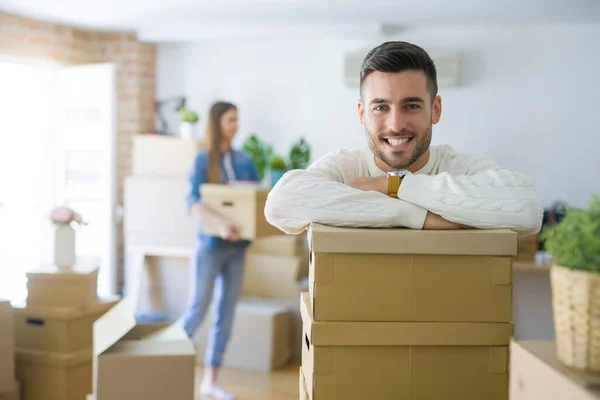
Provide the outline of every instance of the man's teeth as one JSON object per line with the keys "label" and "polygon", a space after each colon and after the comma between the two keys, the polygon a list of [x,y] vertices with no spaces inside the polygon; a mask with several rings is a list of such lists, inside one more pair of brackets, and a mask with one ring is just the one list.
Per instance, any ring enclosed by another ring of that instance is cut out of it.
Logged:
{"label": "man's teeth", "polygon": [[400,146],[406,143],[411,139],[409,138],[402,138],[396,139],[388,138],[387,140],[389,144],[390,144],[393,146]]}

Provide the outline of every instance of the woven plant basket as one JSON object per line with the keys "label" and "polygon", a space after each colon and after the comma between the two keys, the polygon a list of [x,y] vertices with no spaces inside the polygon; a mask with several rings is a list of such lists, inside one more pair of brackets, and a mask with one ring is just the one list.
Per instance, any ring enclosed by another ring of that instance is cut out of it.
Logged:
{"label": "woven plant basket", "polygon": [[569,269],[561,266],[552,266],[551,271],[552,298],[557,351],[558,359],[566,365],[573,368],[595,372],[600,372],[600,274],[590,273],[585,271]]}

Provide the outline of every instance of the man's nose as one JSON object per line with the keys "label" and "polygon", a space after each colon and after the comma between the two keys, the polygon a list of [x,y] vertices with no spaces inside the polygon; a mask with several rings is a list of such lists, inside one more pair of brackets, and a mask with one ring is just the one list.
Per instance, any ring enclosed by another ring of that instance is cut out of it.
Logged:
{"label": "man's nose", "polygon": [[387,129],[395,132],[399,132],[403,130],[406,126],[405,120],[402,115],[401,111],[398,109],[394,109],[388,114],[387,123]]}

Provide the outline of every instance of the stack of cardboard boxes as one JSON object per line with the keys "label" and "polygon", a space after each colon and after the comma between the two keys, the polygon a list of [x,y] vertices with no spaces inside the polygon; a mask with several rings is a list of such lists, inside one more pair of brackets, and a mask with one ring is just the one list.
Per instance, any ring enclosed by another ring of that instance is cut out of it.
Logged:
{"label": "stack of cardboard boxes", "polygon": [[302,363],[300,374],[301,399],[320,400],[351,399],[419,399],[472,400],[508,398],[508,347],[512,333],[511,312],[512,258],[517,252],[517,234],[507,230],[418,231],[403,229],[342,229],[313,224],[309,231],[311,258],[309,276],[309,292],[302,295],[301,303],[304,328]]}
{"label": "stack of cardboard boxes", "polygon": [[0,400],[20,400],[20,383],[15,378],[14,353],[13,318],[11,305],[8,300],[0,299]]}
{"label": "stack of cardboard boxes", "polygon": [[125,178],[124,191],[124,233],[125,245],[192,246],[194,237],[194,220],[186,208],[184,201],[188,188],[188,178],[196,153],[204,147],[201,142],[193,140],[185,140],[177,137],[151,134],[139,134],[134,137],[132,160],[132,175]]}
{"label": "stack of cardboard boxes", "polygon": [[98,266],[94,264],[82,264],[67,268],[58,268],[54,266],[41,267],[28,273],[28,294],[27,303],[14,308],[14,334],[16,350],[16,376],[21,381],[22,400],[83,400],[92,388],[93,323],[116,303],[115,299],[97,299],[97,284]]}

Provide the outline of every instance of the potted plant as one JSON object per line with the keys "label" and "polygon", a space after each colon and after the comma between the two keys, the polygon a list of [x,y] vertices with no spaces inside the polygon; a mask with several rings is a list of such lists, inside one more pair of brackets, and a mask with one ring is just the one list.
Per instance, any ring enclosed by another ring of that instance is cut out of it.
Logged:
{"label": "potted plant", "polygon": [[54,264],[60,268],[72,268],[76,261],[75,244],[75,227],[78,225],[85,225],[80,214],[66,206],[58,206],[53,209],[50,214],[50,219],[55,228],[54,233]]}
{"label": "potted plant", "polygon": [[242,146],[242,150],[251,156],[257,169],[261,181],[264,177],[265,171],[272,156],[272,147],[259,139],[256,134],[251,134],[245,141]]}
{"label": "potted plant", "polygon": [[194,131],[195,124],[199,121],[199,117],[197,113],[190,109],[184,107],[179,110],[180,122],[180,134],[181,138],[186,139],[196,139],[195,130]]}
{"label": "potted plant", "polygon": [[545,241],[545,248],[554,257],[551,272],[552,300],[557,352],[558,359],[567,366],[587,371],[600,372],[600,201],[600,197],[594,194],[588,209],[566,208],[563,219],[558,223],[543,230],[541,236]]}
{"label": "potted plant", "polygon": [[290,164],[290,169],[306,169],[309,165],[311,153],[311,149],[310,147],[304,138],[300,138],[297,142],[292,145],[289,156]]}
{"label": "potted plant", "polygon": [[271,187],[274,187],[277,182],[287,171],[287,166],[285,160],[280,156],[273,156],[270,161],[270,171]]}

